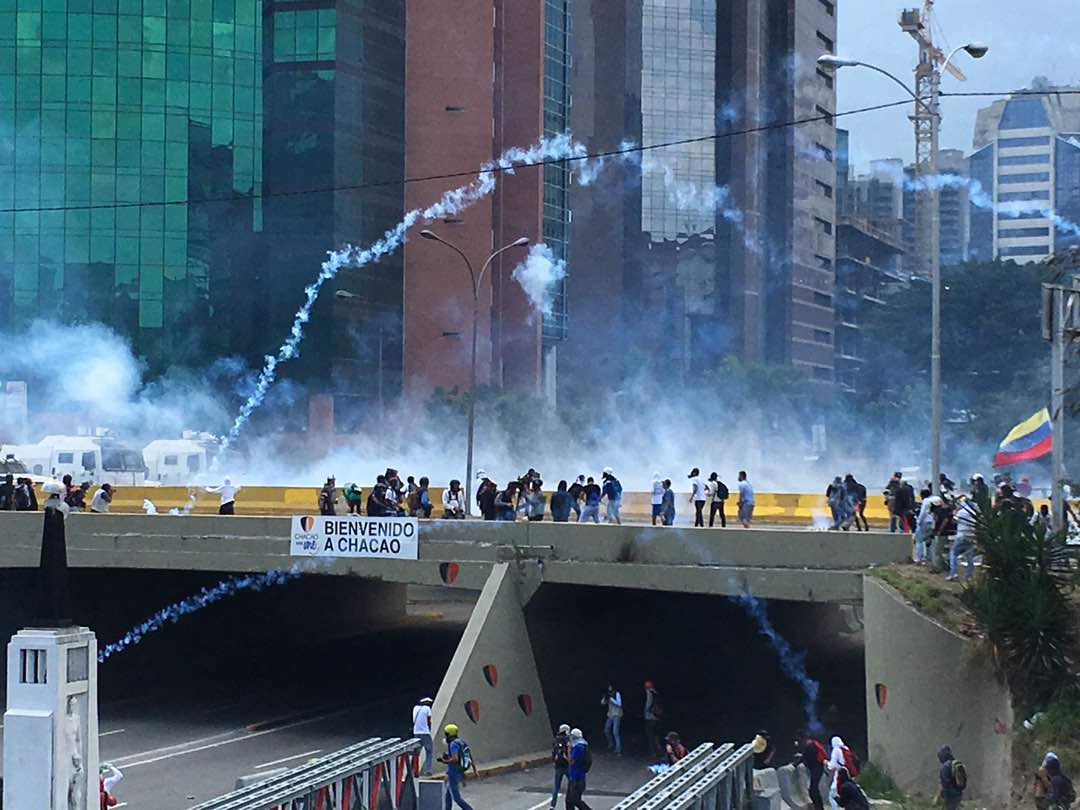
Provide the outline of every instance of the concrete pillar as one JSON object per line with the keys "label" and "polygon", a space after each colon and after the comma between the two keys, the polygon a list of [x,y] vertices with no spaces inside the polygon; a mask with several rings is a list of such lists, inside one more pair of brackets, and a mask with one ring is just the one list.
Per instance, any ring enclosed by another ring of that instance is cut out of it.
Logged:
{"label": "concrete pillar", "polygon": [[9,810],[90,810],[99,806],[98,779],[97,648],[95,635],[85,627],[23,629],[13,636],[8,646],[7,673],[7,709],[4,716],[3,806]]}
{"label": "concrete pillar", "polygon": [[499,762],[549,756],[552,731],[522,607],[522,601],[512,567],[505,562],[493,566],[435,699],[431,722],[438,747],[444,724],[457,723],[461,735],[469,744],[480,768]]}

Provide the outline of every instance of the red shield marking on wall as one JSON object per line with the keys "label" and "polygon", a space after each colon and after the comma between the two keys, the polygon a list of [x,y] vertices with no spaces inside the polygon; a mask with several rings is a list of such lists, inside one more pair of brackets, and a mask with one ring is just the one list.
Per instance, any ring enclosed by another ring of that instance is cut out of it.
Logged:
{"label": "red shield marking on wall", "polygon": [[488,664],[483,667],[483,675],[491,687],[496,687],[498,682],[498,673],[496,665],[492,664]]}
{"label": "red shield marking on wall", "polygon": [[469,700],[464,705],[465,712],[469,719],[474,723],[478,723],[480,712],[479,702],[475,700]]}

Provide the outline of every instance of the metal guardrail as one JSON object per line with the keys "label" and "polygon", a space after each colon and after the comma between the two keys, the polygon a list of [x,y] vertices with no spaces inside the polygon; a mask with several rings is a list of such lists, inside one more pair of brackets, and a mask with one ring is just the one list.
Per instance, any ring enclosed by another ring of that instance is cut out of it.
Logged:
{"label": "metal guardrail", "polygon": [[419,740],[392,738],[388,739],[372,738],[296,768],[198,805],[190,810],[305,810],[316,806],[327,808],[379,807],[400,808],[404,800],[412,799],[410,806],[416,807]]}
{"label": "metal guardrail", "polygon": [[746,798],[751,795],[753,774],[752,763],[752,746],[748,744],[731,754],[715,769],[693,785],[673,802],[667,805],[666,810],[731,810],[742,807]]}
{"label": "metal guardrail", "polygon": [[752,747],[749,743],[735,750],[732,743],[716,746],[705,742],[668,770],[651,780],[615,806],[614,810],[737,810],[744,806],[752,791]]}
{"label": "metal guardrail", "polygon": [[[669,769],[658,775],[637,789],[614,806],[611,810],[637,810],[653,795],[668,783],[676,779],[682,772],[708,756],[714,749],[714,745],[710,743],[703,743],[694,749],[685,757]],[[734,747],[729,744],[726,749]]]}

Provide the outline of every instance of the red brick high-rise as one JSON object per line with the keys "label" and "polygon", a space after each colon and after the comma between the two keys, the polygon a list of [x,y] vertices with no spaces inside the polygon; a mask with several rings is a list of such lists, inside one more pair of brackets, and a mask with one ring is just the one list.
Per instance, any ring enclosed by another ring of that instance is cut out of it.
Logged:
{"label": "red brick high-rise", "polygon": [[[568,103],[566,47],[568,0],[409,0],[407,7],[406,54],[406,178],[415,178],[474,170],[511,146],[526,146],[565,128]],[[412,234],[405,248],[404,343],[404,390],[423,397],[437,387],[468,389],[473,297],[470,279],[461,258],[445,246]],[[468,256],[477,274],[492,251],[525,235],[532,243],[546,241],[558,257],[565,257],[567,237],[566,171],[562,166],[523,168],[511,176],[500,176],[496,193],[458,214],[427,226],[441,237],[455,244]],[[527,252],[517,248],[494,261],[480,287],[478,381],[540,394],[543,389],[545,357],[554,363],[554,348],[564,324],[562,295],[557,295],[554,316],[541,319],[510,274]],[[408,183],[405,194],[406,209],[427,206],[447,190],[469,181],[461,178]]]}

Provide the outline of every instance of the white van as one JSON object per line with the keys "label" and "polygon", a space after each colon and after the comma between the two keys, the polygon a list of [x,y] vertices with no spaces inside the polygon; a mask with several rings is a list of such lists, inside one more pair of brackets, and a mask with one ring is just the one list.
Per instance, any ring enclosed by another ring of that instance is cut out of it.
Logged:
{"label": "white van", "polygon": [[31,473],[60,479],[69,473],[76,484],[87,482],[98,485],[106,483],[116,486],[146,485],[147,472],[142,453],[112,439],[87,436],[49,435],[35,445],[5,445],[0,448],[0,456],[13,455],[22,462]]}
{"label": "white van", "polygon": [[185,439],[164,439],[152,441],[143,448],[142,454],[147,470],[148,481],[165,486],[184,486],[195,483],[207,470],[209,460],[206,447],[201,441]]}

